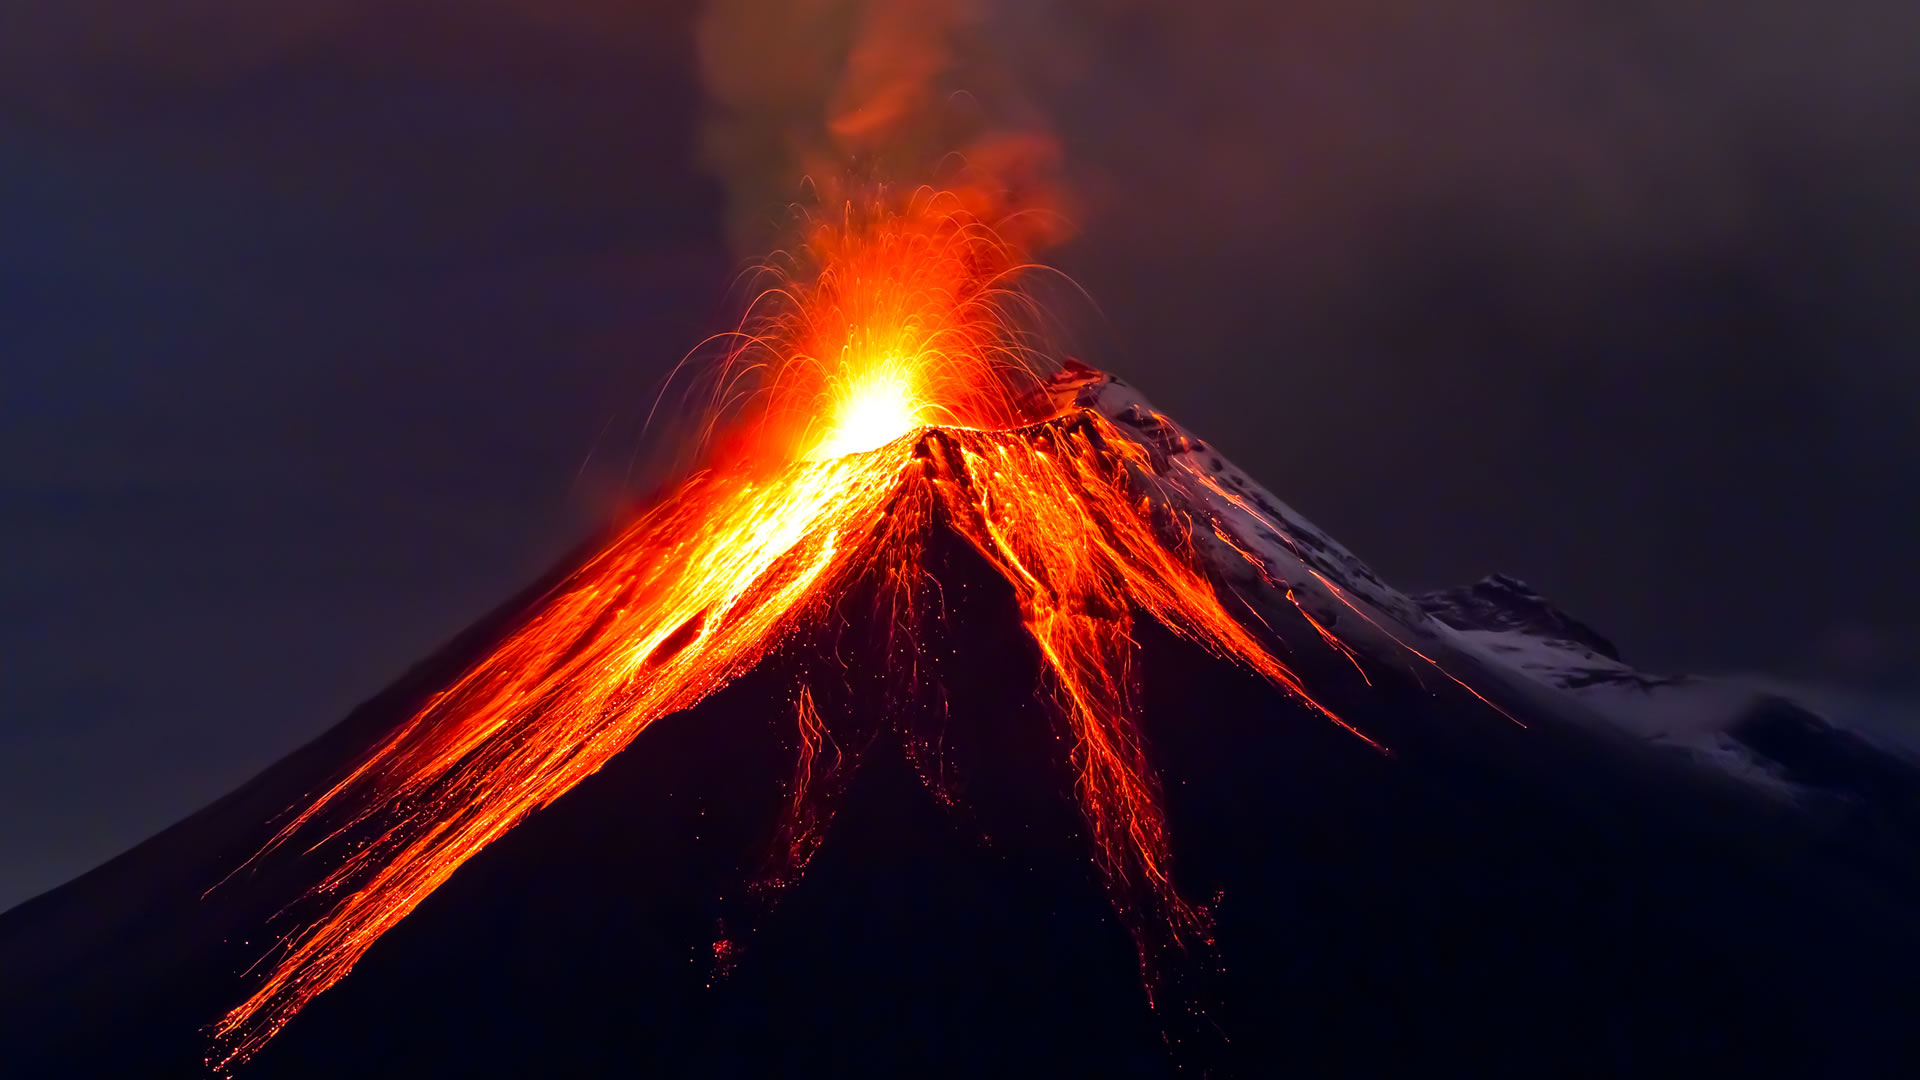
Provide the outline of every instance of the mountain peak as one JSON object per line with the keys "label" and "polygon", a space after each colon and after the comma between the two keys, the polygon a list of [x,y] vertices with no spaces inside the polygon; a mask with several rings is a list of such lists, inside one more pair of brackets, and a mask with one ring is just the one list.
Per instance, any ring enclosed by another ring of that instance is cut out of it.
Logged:
{"label": "mountain peak", "polygon": [[1624,662],[1616,644],[1589,625],[1566,613],[1521,579],[1502,573],[1493,573],[1473,585],[1417,594],[1412,598],[1426,614],[1457,630],[1506,631],[1520,632],[1547,640],[1573,643],[1614,662]]}

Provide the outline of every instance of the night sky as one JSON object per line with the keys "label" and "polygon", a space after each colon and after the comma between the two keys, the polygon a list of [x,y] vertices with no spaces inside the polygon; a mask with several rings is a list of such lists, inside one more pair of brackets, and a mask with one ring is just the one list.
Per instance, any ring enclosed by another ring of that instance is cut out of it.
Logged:
{"label": "night sky", "polygon": [[[1920,578],[1911,565],[1920,480],[1920,9],[1899,0],[1634,2],[1005,2],[995,23],[1006,57],[1067,150],[1081,233],[1051,257],[1093,297],[1061,311],[1078,353],[1120,373],[1405,589],[1461,584],[1498,569],[1522,576],[1654,670],[1753,670],[1911,690],[1920,657]],[[640,424],[668,368],[733,314],[725,199],[695,150],[702,106],[689,0],[26,0],[0,16],[0,907],[69,879],[218,796],[321,730],[534,575],[664,471]]]}

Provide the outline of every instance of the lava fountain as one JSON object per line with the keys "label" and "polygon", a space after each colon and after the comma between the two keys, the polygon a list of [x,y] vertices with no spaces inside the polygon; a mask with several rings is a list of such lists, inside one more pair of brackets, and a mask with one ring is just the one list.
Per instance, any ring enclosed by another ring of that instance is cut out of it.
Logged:
{"label": "lava fountain", "polygon": [[[894,210],[876,201],[814,226],[730,342],[707,403],[707,461],[539,600],[507,638],[367,751],[358,763],[289,819],[261,854],[296,843],[330,867],[308,897],[319,914],[283,938],[248,995],[215,1025],[210,1066],[227,1069],[255,1053],[469,858],[628,748],[655,720],[694,704],[751,668],[797,628],[814,624],[854,582],[872,577],[900,613],[923,581],[922,542],[937,521],[959,535],[1011,584],[1025,628],[1044,663],[1046,696],[1071,736],[1075,787],[1096,862],[1135,941],[1151,995],[1159,942],[1208,942],[1208,914],[1176,889],[1159,785],[1137,724],[1130,629],[1140,611],[1215,654],[1241,663],[1344,727],[1227,607],[1197,563],[1195,521],[1164,495],[1148,450],[1093,410],[1059,406],[1045,393],[1022,252],[971,211],[964,196],[923,190]],[[803,804],[822,729],[810,695],[801,689],[802,755],[788,835],[795,873],[818,840],[819,822]]]}

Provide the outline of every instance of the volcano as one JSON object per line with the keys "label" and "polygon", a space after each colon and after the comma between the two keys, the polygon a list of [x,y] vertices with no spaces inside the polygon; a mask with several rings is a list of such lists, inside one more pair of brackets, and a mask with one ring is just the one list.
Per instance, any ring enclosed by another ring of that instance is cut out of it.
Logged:
{"label": "volcano", "polygon": [[1603,637],[1511,579],[1411,599],[1120,380],[1080,364],[1034,362],[1033,303],[1009,283],[1032,267],[968,194],[921,192],[815,224],[793,266],[754,303],[712,385],[701,466],[320,738],[223,800],[87,876],[0,917],[4,1060],[34,1075],[763,1075],[778,1071],[845,1075],[1373,1073],[1445,1066],[1548,1072],[1740,1067],[1854,1073],[1912,1055],[1904,987],[1920,956],[1918,774],[1909,758],[1771,698],[1694,728],[1695,740],[1652,739],[1636,717],[1672,710],[1674,681],[1640,676]]}
{"label": "volcano", "polygon": [[[1146,604],[1088,615],[1126,629],[1111,684],[1140,724],[1120,767],[1088,762],[1090,740],[1033,624],[1035,606],[964,524],[932,511],[917,526],[914,632],[890,573],[851,574],[816,617],[694,702],[665,712],[622,752],[471,855],[246,1056],[214,1061],[256,1076],[920,1074],[1370,1073],[1440,1065],[1587,1073],[1739,1067],[1858,1074],[1913,1060],[1914,834],[1891,809],[1872,828],[1628,737],[1462,630],[1479,602],[1481,634],[1539,628],[1569,647],[1612,647],[1505,578],[1442,599],[1412,601],[1117,379],[1073,366],[1046,383],[1054,417],[1014,434],[1025,446],[1099,462],[1159,537],[1184,525],[1188,565],[1283,668],[1266,670]],[[342,909],[339,894],[311,888],[330,851],[388,853],[412,806],[347,809],[276,848],[293,815],[351,776],[527,627],[608,551],[604,539],[464,634],[319,739],[189,820],[0,920],[6,1058],[12,1075],[207,1076],[209,1031]],[[899,441],[899,472],[929,486],[991,467],[968,433],[929,428]],[[1090,811],[1086,789],[1130,770],[1157,807]],[[672,628],[644,662],[656,671],[715,631]],[[1166,837],[1106,839],[1111,828],[1164,828]]]}

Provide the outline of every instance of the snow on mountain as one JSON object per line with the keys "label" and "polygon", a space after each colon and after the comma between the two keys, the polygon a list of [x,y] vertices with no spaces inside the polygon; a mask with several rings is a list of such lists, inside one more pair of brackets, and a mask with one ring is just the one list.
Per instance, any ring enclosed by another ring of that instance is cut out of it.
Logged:
{"label": "snow on mountain", "polygon": [[1348,621],[1342,613],[1357,614],[1371,631],[1357,630],[1358,634],[1401,642],[1436,638],[1435,626],[1411,599],[1391,587],[1360,559],[1172,419],[1157,411],[1139,391],[1116,377],[1074,364],[1053,380],[1057,403],[1093,409],[1135,435],[1154,454],[1159,480],[1189,508],[1211,522],[1216,536],[1199,538],[1205,553],[1223,577],[1236,584],[1255,583],[1292,592],[1317,619]]}
{"label": "snow on mountain", "polygon": [[1627,666],[1609,643],[1516,579],[1497,574],[1471,586],[1420,595],[1416,601],[1435,619],[1480,650],[1539,681],[1574,696],[1610,722],[1656,746],[1674,748],[1730,774],[1801,801],[1845,805],[1909,829],[1920,822],[1911,803],[1920,787],[1920,741],[1914,708],[1886,701],[1864,708],[1858,696],[1755,677],[1653,676]]}
{"label": "snow on mountain", "polygon": [[1198,541],[1214,571],[1237,591],[1278,590],[1319,624],[1340,626],[1339,637],[1378,660],[1405,649],[1436,658],[1466,653],[1509,688],[1562,706],[1552,711],[1574,723],[1601,724],[1648,747],[1730,775],[1778,796],[1801,801],[1845,803],[1909,817],[1910,792],[1920,791],[1920,711],[1891,706],[1837,708],[1837,697],[1758,679],[1658,675],[1641,672],[1625,662],[1612,642],[1514,578],[1496,574],[1474,585],[1412,596],[1394,590],[1366,564],[1147,401],[1135,388],[1110,375],[1072,363],[1049,386],[1056,405],[1091,408],[1133,433],[1151,450],[1162,487],[1211,524],[1215,535]]}

